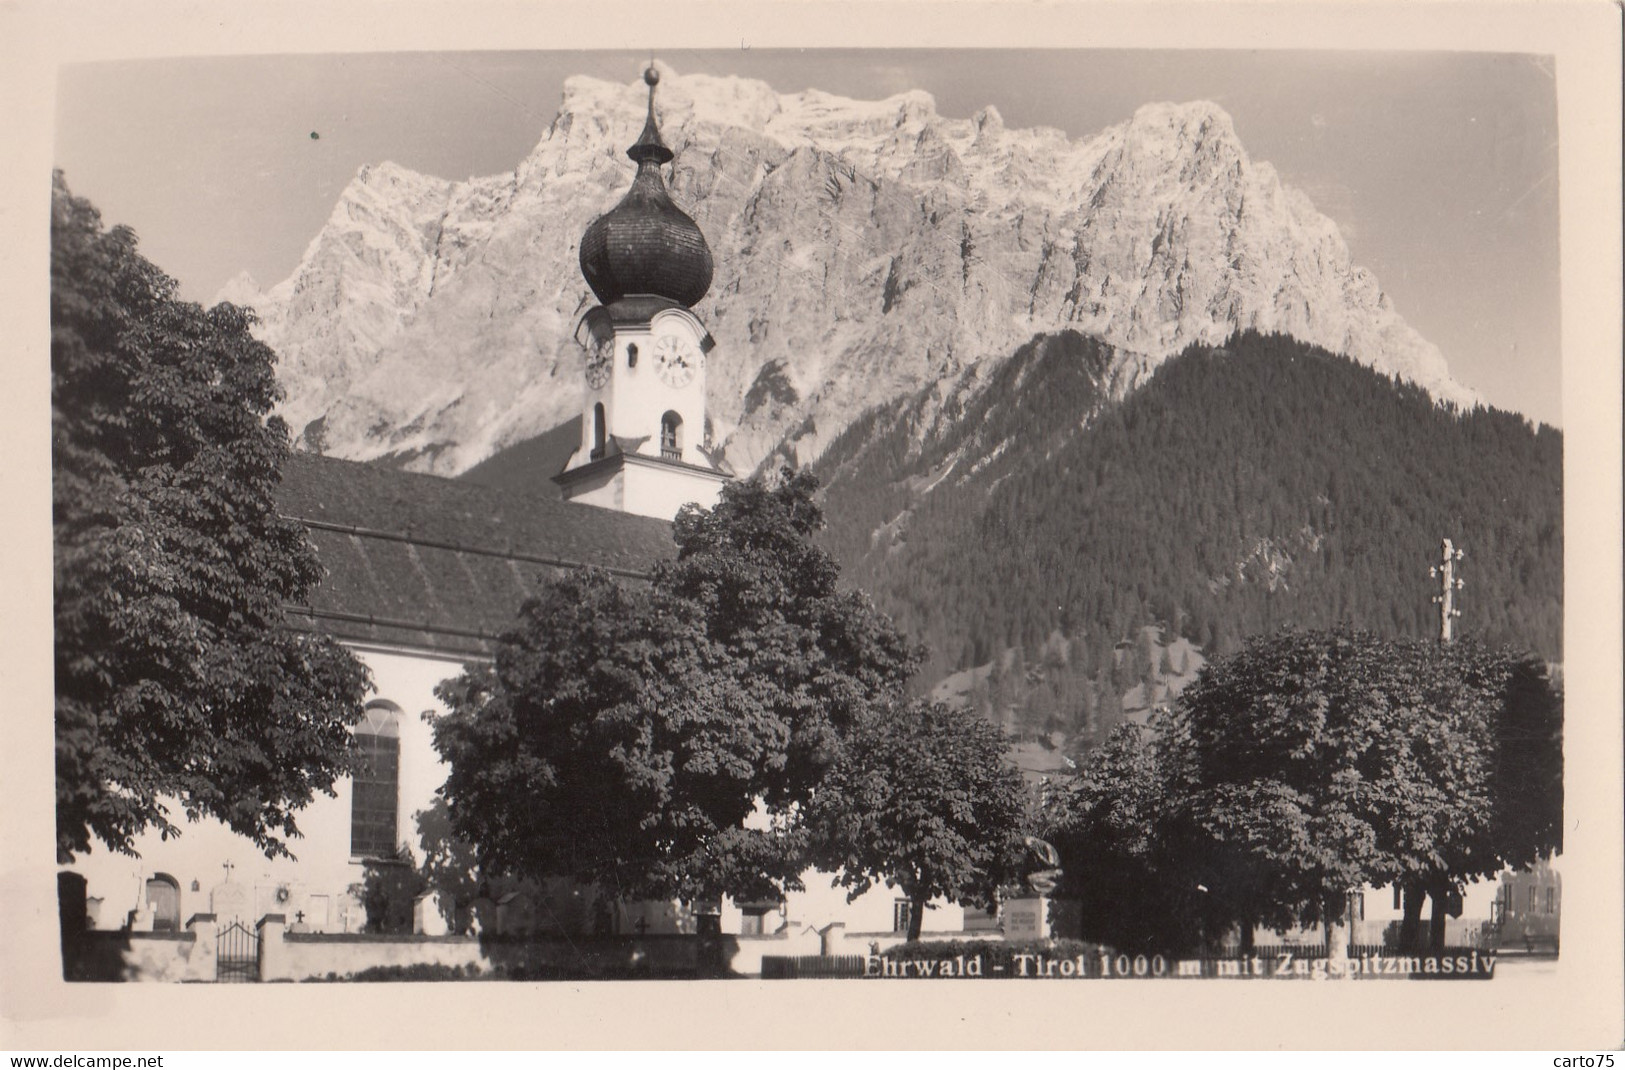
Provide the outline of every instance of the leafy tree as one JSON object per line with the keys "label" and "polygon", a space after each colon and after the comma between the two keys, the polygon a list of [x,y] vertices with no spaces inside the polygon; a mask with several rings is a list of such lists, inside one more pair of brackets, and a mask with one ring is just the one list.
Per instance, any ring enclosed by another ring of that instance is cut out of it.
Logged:
{"label": "leafy tree", "polygon": [[488,890],[478,866],[478,858],[472,846],[455,837],[444,798],[437,795],[428,807],[414,815],[423,856],[416,868],[422,878],[423,887],[440,895],[442,912],[449,910],[446,920],[454,926],[458,920],[458,908],[466,908],[484,891]]}
{"label": "leafy tree", "polygon": [[[1409,682],[1395,669],[1395,644],[1352,633],[1282,633],[1250,642],[1237,655],[1212,662],[1180,699],[1195,766],[1190,805],[1215,843],[1215,856],[1249,878],[1241,884],[1213,890],[1244,924],[1252,920],[1283,926],[1293,922],[1340,921],[1347,893],[1366,884],[1383,884],[1392,878],[1396,863],[1381,834],[1387,823],[1442,806],[1445,787],[1419,778],[1405,758],[1403,718],[1423,715],[1414,705],[1395,712],[1394,699],[1408,697]],[[1421,805],[1405,809],[1406,792],[1421,792]]]}
{"label": "leafy tree", "polygon": [[439,690],[451,713],[437,722],[434,742],[452,769],[443,790],[457,835],[476,846],[482,871],[534,878],[566,876],[599,885],[618,897],[675,897],[692,903],[722,895],[768,897],[796,885],[807,845],[796,815],[839,752],[840,737],[876,703],[896,697],[920,656],[861,596],[837,590],[835,564],[810,539],[822,522],[810,477],[787,475],[776,488],[757,481],[728,485],[714,510],[684,510],[673,527],[678,557],[659,566],[647,587],[626,584],[586,569],[546,581],[500,644],[494,666],[471,668]]}
{"label": "leafy tree", "polygon": [[1005,737],[976,714],[937,703],[916,701],[877,710],[854,727],[839,759],[819,787],[808,807],[808,824],[815,842],[814,856],[822,867],[832,870],[853,899],[881,883],[898,889],[911,901],[908,940],[919,940],[924,912],[935,897],[990,907],[999,886],[1019,877],[1026,799],[1023,777],[1007,760]]}
{"label": "leafy tree", "polygon": [[602,885],[630,898],[675,895],[692,901],[732,890],[731,868],[753,863],[778,880],[799,870],[786,841],[772,832],[743,830],[771,760],[785,761],[789,732],[751,692],[726,648],[707,639],[697,606],[620,583],[600,571],[559,577],[523,608],[518,628],[505,637],[493,667],[471,667],[439,691],[453,713],[436,723],[435,743],[452,768],[443,790],[459,835],[478,847],[482,871],[540,878],[559,873]]}
{"label": "leafy tree", "polygon": [[1131,722],[1118,725],[1088,757],[1076,783],[1045,798],[1042,834],[1057,847],[1063,872],[1057,896],[1080,903],[1083,936],[1129,952],[1186,950],[1201,943],[1203,903],[1198,868],[1199,852],[1188,849],[1188,750],[1165,717],[1148,727]]}
{"label": "leafy tree", "polygon": [[1537,658],[1502,652],[1499,656],[1497,679],[1501,696],[1495,723],[1495,758],[1491,776],[1494,820],[1497,835],[1496,850],[1505,866],[1522,868],[1563,849],[1563,691],[1548,666]]}
{"label": "leafy tree", "polygon": [[[1401,884],[1417,892],[1409,909],[1413,941],[1422,892],[1435,899],[1434,945],[1443,946],[1443,905],[1464,881],[1530,861],[1560,846],[1561,782],[1561,702],[1538,662],[1465,644],[1450,647],[1342,630],[1256,637],[1235,655],[1208,663],[1147,741],[1127,727],[1091,758],[1078,789],[1052,809],[1055,839],[1086,903],[1102,899],[1109,928],[1101,937],[1187,947],[1194,931],[1210,934],[1235,923],[1247,938],[1254,923],[1281,927],[1298,922],[1340,923],[1346,894],[1363,885]],[[1138,924],[1111,903],[1153,904],[1154,924]]]}
{"label": "leafy tree", "polygon": [[715,509],[685,508],[673,525],[678,558],[656,571],[654,591],[697,607],[707,638],[732,655],[737,676],[775,723],[788,730],[783,762],[768,763],[764,800],[776,810],[805,797],[831,762],[838,738],[880,699],[896,695],[919,668],[926,651],[909,641],[862,591],[838,589],[839,563],[813,539],[825,526],[824,513],[815,499],[820,483],[811,473],[783,470],[776,488],[756,480],[726,485]]}
{"label": "leafy tree", "polygon": [[393,858],[368,858],[363,865],[363,879],[358,888],[366,919],[362,930],[371,933],[405,934],[414,931],[414,911],[416,899],[430,888],[423,870],[411,864],[411,852],[403,846]]}
{"label": "leafy tree", "polygon": [[1432,919],[1427,943],[1436,951],[1444,948],[1447,912],[1452,899],[1462,894],[1464,881],[1495,877],[1504,867],[1522,868],[1562,848],[1562,699],[1543,662],[1460,642],[1442,650],[1427,649],[1421,670],[1429,674],[1427,703],[1434,716],[1414,723],[1419,778],[1453,786],[1425,823],[1396,821],[1405,909],[1400,942],[1409,949],[1421,945],[1420,916],[1423,895],[1432,901]]}
{"label": "leafy tree", "polygon": [[1267,896],[1255,902],[1263,919],[1285,907],[1304,920],[1336,920],[1345,890],[1398,880],[1412,892],[1424,889],[1436,904],[1431,943],[1444,946],[1444,903],[1470,879],[1493,876],[1507,865],[1524,865],[1560,845],[1561,775],[1561,704],[1536,662],[1466,643],[1443,648],[1424,640],[1394,640],[1356,632],[1283,633],[1250,642],[1241,653],[1205,671],[1182,699],[1199,765],[1197,804],[1222,852],[1240,855],[1266,876]]}
{"label": "leafy tree", "polygon": [[348,768],[350,737],[366,688],[365,670],[335,642],[285,629],[283,606],[303,600],[322,574],[302,527],[277,515],[273,497],[289,447],[286,426],[268,413],[277,395],[272,351],[250,336],[251,313],[224,303],[209,310],[175,299],[176,283],[138,254],[136,235],[126,227],[104,230],[95,207],[71,194],[59,172],[53,183],[51,292],[57,841],[64,858],[90,849],[92,838],[125,853],[146,828],[177,835],[171,805],[191,819],[214,816],[273,856],[288,853],[285,838],[299,835],[294,813]]}

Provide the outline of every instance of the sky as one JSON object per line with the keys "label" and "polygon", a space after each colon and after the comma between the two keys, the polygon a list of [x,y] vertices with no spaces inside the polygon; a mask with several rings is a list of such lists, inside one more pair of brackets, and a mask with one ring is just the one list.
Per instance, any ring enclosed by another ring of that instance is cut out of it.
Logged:
{"label": "sky", "polygon": [[[1153,101],[1213,100],[1228,111],[1251,158],[1269,162],[1338,224],[1358,264],[1372,270],[1403,316],[1443,352],[1453,375],[1493,405],[1561,426],[1557,102],[1551,57],[1498,53],[1091,49],[730,49],[660,51],[673,69],[761,79],[783,93],[812,88],[867,100],[924,88],[945,117],[963,118],[992,103],[1010,127],[1046,125],[1086,138]],[[266,288],[288,276],[359,166],[385,160],[451,180],[510,171],[539,141],[557,110],[565,77],[580,74],[629,83],[637,78],[647,51],[373,53],[211,57],[72,64],[59,69],[54,158],[72,189],[101,208],[105,221],[133,226],[147,256],[180,281],[183,297],[210,302],[227,280],[245,270]]]}

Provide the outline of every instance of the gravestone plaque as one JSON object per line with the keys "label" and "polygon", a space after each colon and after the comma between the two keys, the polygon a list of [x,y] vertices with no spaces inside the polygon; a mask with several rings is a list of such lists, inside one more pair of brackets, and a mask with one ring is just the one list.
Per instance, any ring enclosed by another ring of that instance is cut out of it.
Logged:
{"label": "gravestone plaque", "polygon": [[311,894],[306,897],[306,922],[310,931],[320,933],[329,932],[332,926],[330,896],[323,894]]}
{"label": "gravestone plaque", "polygon": [[355,892],[348,892],[338,900],[336,923],[338,931],[346,933],[358,933],[364,930],[366,920],[365,905]]}
{"label": "gravestone plaque", "polygon": [[221,926],[227,926],[234,920],[241,920],[248,924],[256,920],[251,915],[252,905],[252,891],[249,886],[228,881],[212,888],[210,892],[210,909]]}
{"label": "gravestone plaque", "polygon": [[448,927],[440,906],[440,896],[433,891],[417,897],[414,903],[414,933],[427,936],[442,936],[447,935]]}

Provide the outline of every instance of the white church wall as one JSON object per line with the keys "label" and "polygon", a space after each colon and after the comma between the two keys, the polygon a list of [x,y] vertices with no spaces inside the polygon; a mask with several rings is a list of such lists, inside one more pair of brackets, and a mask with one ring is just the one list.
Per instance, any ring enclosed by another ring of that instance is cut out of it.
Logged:
{"label": "white church wall", "polygon": [[[336,784],[333,796],[320,795],[296,816],[303,836],[289,845],[296,858],[271,859],[215,819],[183,824],[181,837],[165,842],[154,831],[137,838],[135,859],[98,848],[68,867],[87,878],[87,896],[101,901],[96,928],[117,930],[142,903],[147,880],[160,873],[173,878],[180,889],[180,926],[193,914],[238,912],[250,923],[267,913],[285,913],[291,927],[330,932],[359,930],[366,917],[355,894],[365,876],[362,861],[350,854],[352,787],[347,777]],[[396,841],[408,843],[416,859],[423,858],[417,816],[430,807],[448,771],[433,747],[433,717],[445,712],[434,687],[462,671],[455,660],[379,650],[357,651],[373,675],[374,690],[368,701],[385,701],[397,708],[400,754]],[[786,927],[822,929],[837,921],[849,933],[886,934],[895,931],[897,890],[880,886],[848,903],[846,889],[832,886],[831,875],[812,869],[804,877],[805,890],[788,894],[783,910],[770,912],[762,924],[767,935]],[[957,933],[965,928],[967,910],[939,900],[923,916],[923,933]],[[736,904],[723,902],[722,931],[740,933],[742,917]],[[650,917],[647,931],[678,931],[684,928],[674,919]],[[626,931],[636,922],[628,915]]]}
{"label": "white church wall", "polygon": [[[177,802],[167,803],[181,836],[166,841],[153,829],[135,839],[136,858],[97,847],[65,867],[86,877],[88,898],[100,901],[92,923],[98,929],[118,929],[144,904],[147,881],[161,874],[174,880],[179,890],[179,925],[196,913],[239,913],[250,923],[267,913],[285,913],[290,924],[316,931],[358,930],[365,920],[352,893],[364,878],[362,861],[351,856],[351,784],[343,777],[331,796],[320,794],[295,816],[302,836],[287,844],[294,857],[268,858],[253,843],[214,818],[188,823]],[[432,726],[423,720],[422,711],[444,711],[433,693],[435,685],[460,671],[456,661],[364,650],[358,654],[373,673],[374,696],[399,707],[400,758],[396,840],[418,845],[416,814],[429,806],[446,773],[432,745]],[[227,883],[238,886],[219,891]]]}
{"label": "white church wall", "polygon": [[[609,432],[624,438],[644,439],[638,454],[659,457],[661,420],[666,411],[675,411],[682,417],[681,443],[684,462],[701,463],[696,447],[702,443],[705,408],[705,377],[703,365],[682,386],[674,386],[661,378],[655,351],[662,334],[684,337],[696,355],[705,332],[693,315],[669,309],[655,316],[649,327],[641,329],[622,328],[616,332],[616,358],[609,389]],[[636,345],[639,357],[635,366],[629,364],[627,353],[631,345]]]}
{"label": "white church wall", "polygon": [[709,509],[719,500],[721,487],[725,481],[721,476],[630,456],[613,466],[607,466],[598,472],[577,477],[567,486],[566,495],[571,502],[666,520],[673,519],[684,505],[694,502]]}
{"label": "white church wall", "polygon": [[269,912],[294,913],[306,909],[311,895],[322,897],[322,925],[333,926],[345,921],[343,900],[350,885],[361,880],[360,866],[348,863],[348,802],[342,789],[338,798],[320,797],[296,816],[303,835],[288,845],[295,858],[268,858],[251,842],[212,818],[193,823],[180,819],[181,836],[166,842],[155,832],[144,833],[133,843],[137,857],[118,855],[99,846],[66,867],[86,877],[88,897],[101,901],[92,924],[99,929],[123,928],[132,912],[144,906],[146,881],[161,874],[174,879],[179,889],[179,921],[182,926],[193,914],[218,913],[223,923],[237,916],[250,923]]}
{"label": "white church wall", "polygon": [[[432,804],[436,790],[444,783],[448,770],[433,746],[433,719],[447,711],[433,691],[439,684],[460,674],[463,666],[458,660],[364,650],[361,656],[373,674],[376,696],[398,704],[402,710],[399,720],[400,736],[399,808],[397,814],[397,840],[409,843],[420,854],[416,816]],[[348,805],[345,809],[347,830]]]}
{"label": "white church wall", "polygon": [[645,466],[630,460],[623,469],[624,487],[621,506],[628,512],[663,519],[673,519],[684,505],[695,502],[706,508],[714,506],[719,498],[722,480],[716,476],[664,466]]}
{"label": "white church wall", "polygon": [[597,472],[577,477],[566,487],[565,494],[568,500],[581,504],[619,511],[624,511],[622,468],[617,467],[606,467]]}
{"label": "white church wall", "polygon": [[[847,901],[847,888],[831,886],[832,876],[813,869],[803,876],[804,891],[789,893],[786,898],[786,915],[792,924],[822,929],[835,921],[844,924],[848,935],[856,933],[881,934],[897,931],[896,901],[905,897],[896,889],[883,885],[869,890],[851,902]],[[922,936],[939,933],[957,933],[965,929],[965,908],[940,898],[932,901],[922,920]]]}

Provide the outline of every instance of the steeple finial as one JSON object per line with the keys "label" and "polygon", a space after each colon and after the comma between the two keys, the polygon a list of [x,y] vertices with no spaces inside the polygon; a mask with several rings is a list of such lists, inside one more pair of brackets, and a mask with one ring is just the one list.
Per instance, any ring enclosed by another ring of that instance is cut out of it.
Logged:
{"label": "steeple finial", "polygon": [[654,110],[654,90],[661,76],[651,62],[643,77],[649,88],[649,111],[642,135],[626,152],[637,165],[635,177],[619,204],[594,220],[583,233],[579,248],[581,270],[592,291],[606,307],[632,294],[658,297],[692,308],[706,294],[714,272],[710,251],[698,225],[670,200],[659,167],[675,158],[661,138]]}
{"label": "steeple finial", "polygon": [[655,117],[654,108],[655,89],[659,81],[659,73],[652,62],[643,73],[643,80],[649,86],[648,108],[646,122],[640,137],[627,151],[627,155],[640,165],[646,161],[663,164],[672,160],[674,155],[662,140]]}

